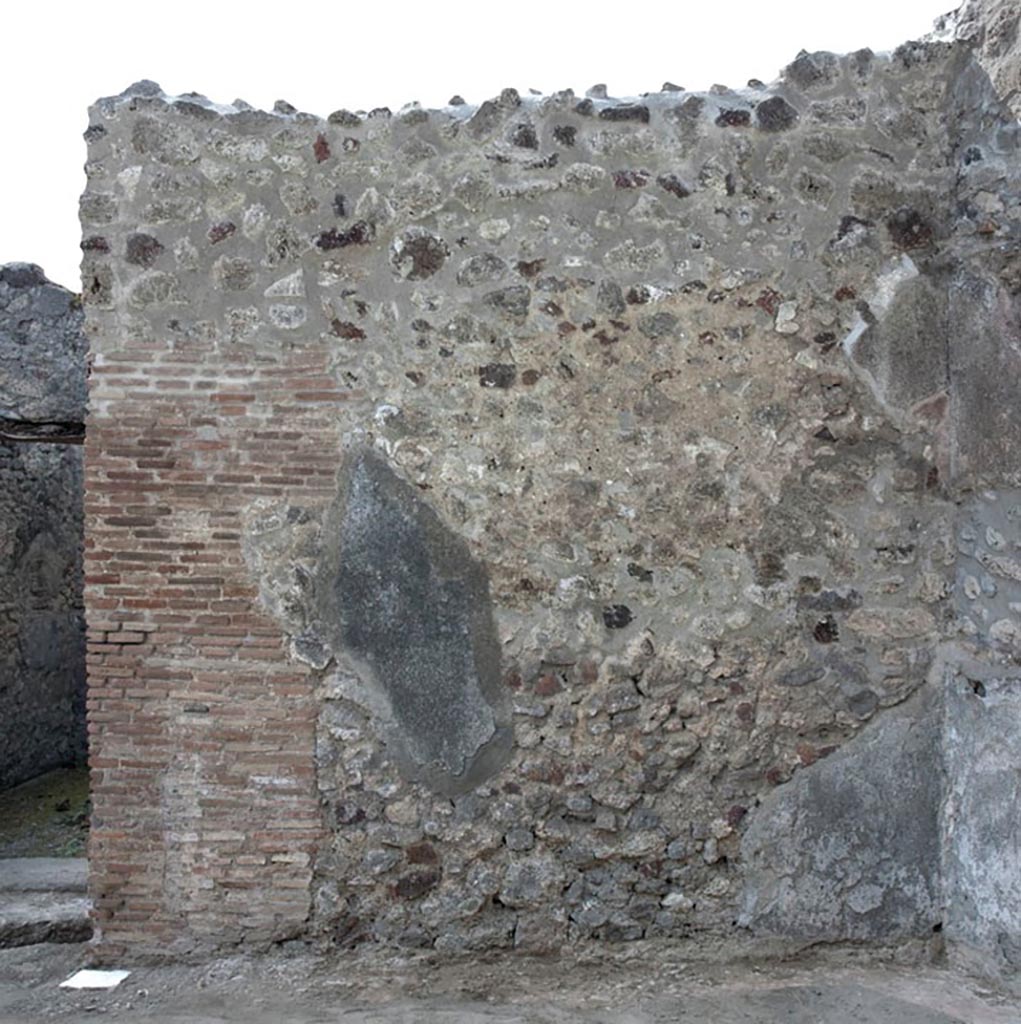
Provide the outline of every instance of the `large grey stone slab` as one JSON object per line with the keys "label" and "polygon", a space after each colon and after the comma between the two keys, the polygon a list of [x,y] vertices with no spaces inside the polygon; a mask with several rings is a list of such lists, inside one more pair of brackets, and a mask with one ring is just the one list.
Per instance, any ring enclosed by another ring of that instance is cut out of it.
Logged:
{"label": "large grey stone slab", "polygon": [[92,923],[89,916],[91,903],[87,897],[67,894],[33,893],[0,894],[0,948],[55,942],[80,942],[92,936]]}
{"label": "large grey stone slab", "polygon": [[973,970],[1005,980],[1017,988],[1021,961],[1021,764],[1021,668],[990,665],[961,655],[946,671],[945,751],[948,789],[941,822],[948,940],[956,958]]}
{"label": "large grey stone slab", "polygon": [[71,858],[17,858],[0,860],[0,948],[48,942],[77,942],[91,937],[90,902],[86,895],[87,863],[85,859]]}
{"label": "large grey stone slab", "polygon": [[64,892],[85,893],[87,888],[88,863],[85,858],[40,858],[14,858],[0,859],[0,893],[24,892]]}
{"label": "large grey stone slab", "polygon": [[447,793],[465,792],[495,770],[509,755],[511,734],[507,701],[502,692],[499,645],[493,620],[486,573],[465,544],[385,461],[367,449],[353,454],[344,473],[340,501],[324,531],[325,545],[317,586],[321,625],[335,651],[346,655],[372,695],[380,726],[398,763],[407,774]]}
{"label": "large grey stone slab", "polygon": [[1021,465],[1016,455],[1021,448],[1021,417],[1017,384],[1021,370],[1021,300],[987,274],[962,269],[951,282],[949,371],[954,384],[952,411],[955,438],[954,469],[960,483],[978,486],[1003,482],[1021,487]]}
{"label": "large grey stone slab", "polygon": [[816,941],[867,940],[925,937],[941,922],[939,850],[936,823],[941,799],[938,702],[931,687],[877,721],[838,753],[798,772],[790,782],[773,791],[754,812],[740,849],[746,873],[740,923],[760,934]]}

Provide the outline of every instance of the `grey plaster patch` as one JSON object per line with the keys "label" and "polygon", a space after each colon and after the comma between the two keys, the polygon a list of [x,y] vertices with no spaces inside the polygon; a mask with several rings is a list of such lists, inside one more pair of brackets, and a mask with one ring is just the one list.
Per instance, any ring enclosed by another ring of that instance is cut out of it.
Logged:
{"label": "grey plaster patch", "polygon": [[466,792],[492,773],[509,756],[511,737],[510,719],[500,680],[500,656],[485,571],[472,557],[464,541],[446,527],[432,509],[376,455],[364,449],[351,455],[344,471],[340,499],[324,526],[323,549],[316,586],[320,625],[336,651],[347,653],[363,682],[385,705],[384,735],[405,772],[443,793]]}
{"label": "grey plaster patch", "polygon": [[996,658],[1021,659],[1021,492],[1013,488],[996,491],[985,491],[971,500],[961,511],[956,532],[957,549],[956,580],[954,591],[955,608],[962,636],[986,649]]}
{"label": "grey plaster patch", "polygon": [[740,923],[758,933],[821,941],[925,937],[940,920],[939,853],[935,824],[941,799],[939,733],[935,694],[930,688],[886,716],[836,754],[800,771],[791,781],[766,797],[752,815],[741,845],[745,879]]}

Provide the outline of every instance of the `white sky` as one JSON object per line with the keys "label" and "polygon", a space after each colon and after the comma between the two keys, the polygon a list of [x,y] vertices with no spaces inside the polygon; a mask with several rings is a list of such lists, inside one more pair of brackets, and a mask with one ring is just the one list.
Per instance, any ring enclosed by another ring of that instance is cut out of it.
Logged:
{"label": "white sky", "polygon": [[441,107],[455,93],[476,104],[509,86],[546,92],[571,87],[580,95],[594,83],[606,82],[612,96],[625,96],[657,90],[666,79],[689,89],[705,89],[716,82],[738,88],[754,77],[769,83],[800,49],[846,52],[866,46],[881,52],[929,31],[935,18],[954,6],[954,0],[760,0],[700,1],[564,0],[334,1],[277,0],[273,3],[180,0],[160,3],[116,0],[18,0],[4,6],[0,93],[4,97],[0,180],[0,263],[22,260],[40,264],[54,280],[76,291],[79,286],[77,199],[83,188],[87,105],[142,78],[154,79],[170,94],[196,91],[224,104],[238,97],[265,109],[279,98],[323,117],[338,108],[400,107],[410,100]]}

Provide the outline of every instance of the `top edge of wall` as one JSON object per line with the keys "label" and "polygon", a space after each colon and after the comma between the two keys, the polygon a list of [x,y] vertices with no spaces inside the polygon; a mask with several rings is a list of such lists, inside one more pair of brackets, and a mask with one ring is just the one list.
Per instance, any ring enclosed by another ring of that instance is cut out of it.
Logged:
{"label": "top edge of wall", "polygon": [[546,94],[530,90],[524,94],[513,88],[506,88],[498,95],[474,105],[455,95],[445,107],[427,108],[413,100],[394,112],[388,106],[356,111],[340,108],[325,116],[300,110],[285,100],[278,100],[271,111],[256,108],[240,98],[226,104],[214,101],[199,92],[169,95],[154,81],[144,80],[131,84],[121,94],[99,98],[90,109],[102,115],[113,116],[119,108],[143,100],[153,105],[162,104],[201,119],[329,124],[354,127],[365,122],[392,119],[412,124],[436,114],[453,122],[467,122],[480,111],[491,106],[541,111],[551,107],[573,107],[577,112],[606,120],[628,120],[626,108],[665,109],[692,98],[704,101],[707,114],[725,106],[752,110],[759,102],[774,95],[800,95],[824,92],[838,85],[857,68],[882,64],[907,70],[920,64],[943,60],[959,49],[971,49],[971,43],[944,31],[906,42],[892,51],[875,52],[867,47],[844,55],[828,51],[800,51],[770,84],[752,78],[745,87],[733,88],[717,84],[706,90],[688,90],[668,82],[658,90],[629,96],[610,96],[605,85],[595,85],[579,96],[570,88]]}

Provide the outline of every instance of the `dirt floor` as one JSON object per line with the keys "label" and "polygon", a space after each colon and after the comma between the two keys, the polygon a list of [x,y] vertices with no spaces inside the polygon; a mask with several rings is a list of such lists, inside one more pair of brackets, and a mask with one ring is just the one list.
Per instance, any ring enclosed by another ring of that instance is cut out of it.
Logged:
{"label": "dirt floor", "polygon": [[593,949],[567,958],[488,957],[441,963],[424,955],[398,958],[352,954],[321,956],[299,949],[262,957],[232,957],[202,965],[137,968],[117,989],[107,992],[69,992],[56,986],[88,961],[86,945],[50,945],[0,951],[0,1024],[28,1024],[45,1021],[160,1021],[169,1024],[282,1024],[541,1024],[913,1024],[1019,1024],[1021,1008],[974,981],[931,966],[866,965],[849,956],[801,957],[796,963],[719,965],[681,957],[676,946],[638,943],[625,947]]}
{"label": "dirt floor", "polygon": [[88,828],[89,807],[88,772],[86,768],[69,768],[55,770],[0,794],[0,858],[29,857],[83,857]]}

